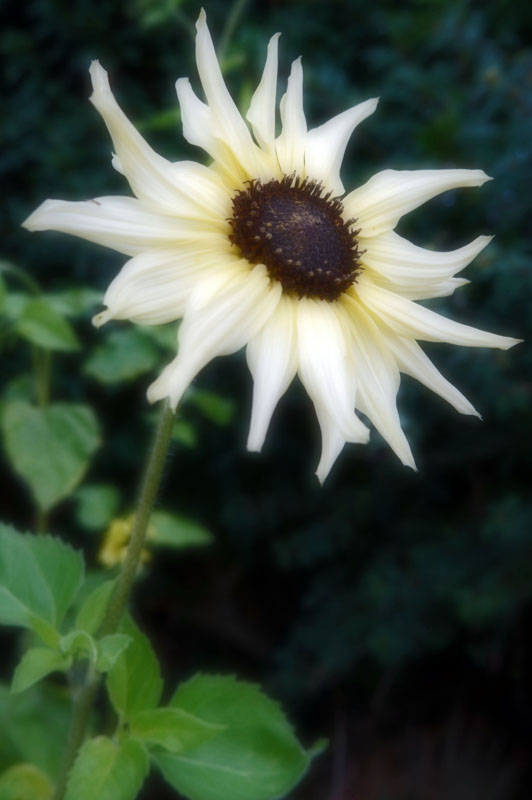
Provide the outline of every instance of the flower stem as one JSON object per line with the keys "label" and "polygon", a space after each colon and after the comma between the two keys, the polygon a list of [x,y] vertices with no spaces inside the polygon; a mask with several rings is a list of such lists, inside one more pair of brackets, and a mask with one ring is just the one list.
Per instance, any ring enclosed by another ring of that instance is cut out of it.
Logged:
{"label": "flower stem", "polygon": [[[136,515],[126,555],[121,570],[116,589],[109,603],[100,632],[101,636],[116,632],[129,600],[143,547],[150,517],[160,483],[165,460],[173,429],[175,416],[166,402],[162,412],[141,485]],[[83,686],[80,691],[74,706],[70,730],[62,768],[57,782],[53,800],[63,800],[66,791],[69,773],[85,737],[90,715],[100,683],[100,679],[93,667],[89,666]]]}
{"label": "flower stem", "polygon": [[79,749],[84,739],[92,708],[101,680],[90,665],[87,670],[84,684],[80,690],[75,702],[71,721],[69,734],[63,758],[63,762],[55,788],[53,800],[63,800],[66,792],[69,774],[77,755]]}
{"label": "flower stem", "polygon": [[139,499],[131,536],[125,558],[123,562],[117,586],[108,606],[100,635],[107,635],[116,631],[128,601],[134,581],[144,543],[150,517],[159,486],[167,452],[173,429],[175,416],[167,403],[162,412],[140,490]]}

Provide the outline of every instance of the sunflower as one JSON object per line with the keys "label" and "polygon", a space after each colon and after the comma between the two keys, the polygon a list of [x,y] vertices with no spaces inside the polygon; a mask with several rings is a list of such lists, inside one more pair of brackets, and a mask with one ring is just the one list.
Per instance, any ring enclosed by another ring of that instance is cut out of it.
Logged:
{"label": "sunflower", "polygon": [[102,197],[80,203],[48,199],[23,224],[30,230],[57,230],[112,248],[130,257],[104,295],[105,310],[93,319],[97,327],[111,319],[126,319],[141,325],[156,325],[183,318],[178,333],[178,354],[147,391],[150,402],[167,397],[174,409],[192,380],[211,359],[247,347],[247,360],[254,383],[248,450],[260,451],[275,407],[297,373],[312,400],[321,430],[323,448],[316,475],[323,481],[346,442],[366,443],[370,432],[355,410],[362,412],[387,441],[402,463],[415,469],[413,455],[402,430],[396,404],[401,372],[411,375],[464,414],[478,414],[468,400],[442,376],[415,340],[440,341],[469,346],[509,348],[519,340],[488,333],[450,320],[415,302],[448,295],[468,281],[455,277],[491,240],[485,235],[451,252],[434,252],[414,245],[393,232],[401,216],[442,192],[460,187],[480,186],[490,178],[481,170],[383,170],[346,195],[339,172],[346,145],[355,127],[376,110],[377,99],[367,100],[308,131],[303,105],[303,72],[300,58],[294,62],[280,106],[281,132],[276,137],[277,34],[270,39],[263,74],[246,115],[251,131],[227,90],[202,10],[197,23],[196,62],[207,103],[198,98],[186,77],[176,82],[185,140],[205,150],[212,162],[207,166],[190,161],[172,163],[154,152],[123,113],[112,94],[105,70],[95,61],[90,68],[93,90],[91,101],[102,116],[114,143],[113,166],[126,177],[135,196]]}

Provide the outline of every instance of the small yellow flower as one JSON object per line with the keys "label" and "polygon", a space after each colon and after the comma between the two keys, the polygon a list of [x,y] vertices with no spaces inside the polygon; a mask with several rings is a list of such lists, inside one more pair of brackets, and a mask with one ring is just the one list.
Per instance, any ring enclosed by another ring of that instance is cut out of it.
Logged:
{"label": "small yellow flower", "polygon": [[[111,568],[123,562],[126,554],[134,523],[135,515],[131,515],[123,518],[117,518],[112,521],[104,535],[103,542],[98,555],[98,559],[103,566]],[[141,565],[150,561],[151,555],[148,550],[144,548],[141,553],[140,560]],[[154,534],[148,527],[147,538]]]}
{"label": "small yellow flower", "polygon": [[225,86],[203,11],[197,23],[196,61],[207,103],[198,98],[185,77],[176,82],[185,138],[211,156],[209,167],[189,161],[171,163],[153,151],[125,116],[110,90],[107,74],[97,61],[92,64],[93,102],[106,123],[114,145],[113,166],[127,178],[135,197],[102,197],[85,202],[45,201],[25,222],[27,229],[64,231],[115,249],[131,257],[104,295],[105,310],[94,319],[98,326],[111,319],[127,319],[139,324],[156,325],[181,318],[178,354],[147,392],[151,402],[167,397],[175,409],[190,382],[211,359],[247,347],[247,361],[255,383],[248,449],[260,451],[275,407],[297,373],[313,401],[322,434],[322,453],[316,474],[323,481],[346,442],[367,443],[370,431],[355,413],[357,408],[370,419],[405,465],[416,468],[395,404],[402,371],[414,377],[464,414],[478,414],[468,400],[440,374],[416,341],[442,341],[464,346],[509,348],[518,341],[454,322],[420,305],[415,301],[448,295],[468,281],[455,277],[491,240],[485,235],[452,252],[433,252],[414,245],[393,231],[401,217],[440,193],[454,188],[480,186],[490,178],[482,171],[465,169],[381,171],[356,190],[346,193],[339,172],[347,141],[356,127],[376,109],[377,99],[367,100],[308,131],[303,105],[303,73],[300,58],[293,63],[286,92],[280,102],[281,132],[276,137],[277,34],[270,39],[264,73],[246,114],[251,132]]}

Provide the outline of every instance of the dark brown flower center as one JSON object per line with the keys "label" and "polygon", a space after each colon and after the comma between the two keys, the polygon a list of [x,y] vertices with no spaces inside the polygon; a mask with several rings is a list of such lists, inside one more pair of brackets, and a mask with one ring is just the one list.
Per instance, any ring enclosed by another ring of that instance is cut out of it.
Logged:
{"label": "dark brown flower center", "polygon": [[323,194],[323,184],[307,179],[302,180],[292,175],[265,183],[258,180],[250,181],[248,189],[237,192],[233,198],[233,215],[230,221],[232,232],[229,237],[232,243],[251,264],[264,264],[272,278],[281,282],[284,292],[333,301],[352,284],[360,270],[357,230],[353,230],[354,220],[344,220],[342,202],[337,198],[331,198],[331,193]]}

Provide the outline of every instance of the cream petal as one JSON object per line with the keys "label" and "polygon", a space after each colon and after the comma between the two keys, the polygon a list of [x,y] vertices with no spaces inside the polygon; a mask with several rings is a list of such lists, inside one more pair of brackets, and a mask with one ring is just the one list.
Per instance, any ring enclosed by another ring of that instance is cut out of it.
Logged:
{"label": "cream petal", "polygon": [[373,283],[411,300],[423,300],[449,296],[453,294],[456,289],[461,287],[470,283],[467,279],[457,278],[449,278],[445,280],[437,280],[421,279],[417,281],[413,280],[399,279],[392,280],[387,278],[371,269],[367,267],[365,269],[365,275],[370,278]]}
{"label": "cream petal", "polygon": [[93,61],[90,68],[93,91],[90,100],[102,116],[112,138],[116,156],[122,171],[136,196],[156,208],[171,214],[196,217],[201,213],[175,180],[176,174],[170,162],[153,151],[129,120],[118,105],[110,88],[107,73],[97,61]]}
{"label": "cream petal", "polygon": [[145,250],[160,246],[178,245],[182,242],[200,239],[209,233],[209,225],[190,220],[183,220],[146,210],[140,201],[129,197],[101,197],[89,201],[71,202],[59,200],[47,200],[38,207],[23,224],[28,230],[35,231],[52,230],[71,234],[95,243],[109,247],[127,255],[134,255]]}
{"label": "cream petal", "polygon": [[278,61],[278,39],[281,34],[277,33],[269,39],[266,62],[261,80],[253,96],[246,116],[252,126],[255,137],[260,146],[268,152],[273,152],[275,144],[275,119]]}
{"label": "cream petal", "polygon": [[455,188],[480,186],[490,179],[482,170],[448,169],[444,170],[385,170],[373,176],[363,185],[346,196],[343,201],[346,218],[355,218],[362,237],[372,237],[394,228],[401,217],[441,193]]}
{"label": "cream petal", "polygon": [[[218,222],[222,223],[221,228],[228,231],[226,220],[231,214],[231,197],[221,179],[213,170],[199,163],[190,161],[182,161],[171,164],[171,170],[174,180],[180,189],[187,198],[189,207],[193,203],[199,209],[199,213],[189,212],[189,216],[204,219],[207,215]],[[187,216],[185,209],[174,212],[182,216]]]}
{"label": "cream petal", "polygon": [[196,42],[196,59],[198,71],[204,92],[211,112],[214,125],[213,130],[215,136],[224,140],[249,176],[255,178],[264,176],[266,162],[261,152],[254,143],[250,132],[227,88],[220,69],[211,37],[207,25],[205,12],[203,8],[196,24],[197,31]]}
{"label": "cream petal", "polygon": [[151,402],[168,397],[173,408],[177,406],[185,390],[201,369],[215,357],[230,354],[240,349],[256,334],[274,312],[281,295],[280,284],[271,282],[264,267],[260,264],[252,270],[233,278],[220,289],[220,277],[201,281],[189,300],[178,336],[178,356],[163,371],[160,376],[148,389],[148,398]]}
{"label": "cream petal", "polygon": [[321,432],[322,446],[320,460],[315,473],[322,486],[330,471],[341,452],[346,442],[345,436],[342,433],[334,421],[326,411],[318,405],[315,408]]}
{"label": "cream petal", "polygon": [[336,304],[304,298],[297,303],[298,369],[301,380],[316,408],[326,411],[338,427],[345,439],[352,442],[368,442],[369,431],[354,413],[356,393],[356,378],[346,356],[346,337],[338,318]]}
{"label": "cream petal", "polygon": [[210,108],[198,98],[191,86],[188,78],[181,78],[176,81],[175,87],[180,107],[184,138],[191,144],[203,149],[214,158],[216,153],[213,116]]}
{"label": "cream petal", "polygon": [[355,128],[360,123],[374,112],[378,103],[378,97],[361,103],[339,114],[320,126],[309,131],[306,137],[305,154],[305,171],[308,176],[321,182],[336,195],[344,194],[344,187],[340,177],[340,169],[348,142]]}
{"label": "cream petal", "polygon": [[394,354],[401,372],[409,375],[443,398],[459,412],[463,414],[474,415],[480,418],[480,415],[466,397],[441,374],[419,345],[413,340],[393,335],[386,336],[390,348]]}
{"label": "cream petal", "polygon": [[180,106],[184,137],[188,142],[205,150],[228,177],[231,187],[240,184],[246,179],[247,175],[228,145],[219,138],[220,132],[210,108],[198,98],[192,89],[188,78],[179,78],[175,85]]}
{"label": "cream petal", "polygon": [[297,362],[295,316],[294,300],[286,296],[282,296],[274,313],[258,333],[249,341],[247,349],[247,362],[254,381],[252,410],[250,428],[247,446],[247,450],[259,452],[262,447],[272,415],[280,399],[290,384],[296,372]]}
{"label": "cream petal", "polygon": [[204,240],[193,248],[163,249],[141,253],[127,262],[109,286],[103,300],[108,309],[95,317],[94,323],[98,326],[111,319],[127,319],[138,324],[151,325],[161,324],[178,319],[183,315],[187,301],[198,281],[213,273],[223,273],[227,280],[242,270],[241,260],[224,254],[216,237],[211,237],[211,246]]}
{"label": "cream petal", "polygon": [[420,284],[417,289],[412,286],[404,287],[399,287],[395,284],[384,286],[384,288],[388,288],[401,294],[402,296],[414,301],[438,298],[451,296],[457,289],[469,284],[469,280],[461,278],[449,278],[448,280],[439,282]]}
{"label": "cream petal", "polygon": [[282,126],[282,131],[276,142],[276,150],[281,170],[286,174],[296,173],[302,176],[304,169],[304,161],[307,127],[303,104],[303,71],[300,57],[293,62],[290,75],[288,80],[287,91],[281,100],[280,107]]}
{"label": "cream petal", "polygon": [[400,382],[399,370],[385,339],[374,322],[358,304],[347,296],[344,301],[348,318],[352,342],[351,356],[354,362],[357,378],[357,407],[368,417],[390,446],[404,465],[416,469],[415,462],[408,442],[402,428],[396,404],[396,397]]}
{"label": "cream petal", "polygon": [[111,163],[112,167],[120,174],[125,177],[125,173],[119,158],[116,153],[112,153]]}
{"label": "cream petal", "polygon": [[475,347],[494,347],[505,349],[517,344],[520,340],[498,335],[465,325],[446,318],[401,296],[373,284],[368,280],[359,280],[354,289],[363,304],[378,318],[399,335],[427,341],[440,341],[459,345]]}
{"label": "cream petal", "polygon": [[492,241],[493,236],[480,236],[465,246],[448,252],[432,251],[415,245],[391,230],[380,235],[366,239],[359,236],[360,249],[364,251],[361,259],[362,263],[391,280],[406,283],[412,280],[416,285],[421,280],[447,279],[463,269]]}

